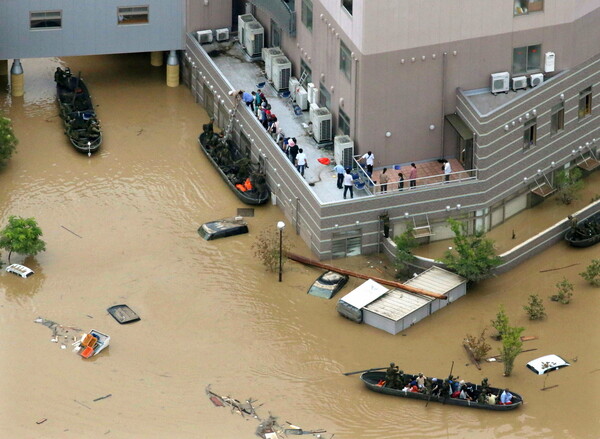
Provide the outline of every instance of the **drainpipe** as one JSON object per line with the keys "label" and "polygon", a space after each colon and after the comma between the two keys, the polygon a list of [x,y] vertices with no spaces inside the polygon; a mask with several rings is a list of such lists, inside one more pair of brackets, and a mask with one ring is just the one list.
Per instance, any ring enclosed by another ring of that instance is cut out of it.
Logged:
{"label": "drainpipe", "polygon": [[441,96],[441,125],[440,123],[441,131],[441,157],[444,158],[444,142],[445,138],[444,133],[445,129],[445,88],[446,84],[445,83],[447,56],[447,52],[444,52],[442,59],[442,73]]}
{"label": "drainpipe", "polygon": [[178,58],[175,50],[171,50],[168,57],[167,62],[167,86],[171,87],[175,87],[179,86],[179,71],[180,67]]}
{"label": "drainpipe", "polygon": [[14,97],[19,97],[24,95],[24,74],[20,59],[14,59],[13,64],[11,68],[11,95]]}
{"label": "drainpipe", "polygon": [[354,110],[353,133],[353,138],[355,142],[357,138],[357,128],[358,124],[357,120],[358,108],[358,103],[359,81],[358,59],[355,55],[355,84],[354,91],[355,89],[354,102]]}

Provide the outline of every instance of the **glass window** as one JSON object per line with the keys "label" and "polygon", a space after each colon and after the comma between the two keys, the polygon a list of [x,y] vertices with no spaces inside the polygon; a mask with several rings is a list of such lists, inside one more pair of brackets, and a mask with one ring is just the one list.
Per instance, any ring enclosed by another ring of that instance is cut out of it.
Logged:
{"label": "glass window", "polygon": [[523,137],[523,150],[527,150],[531,147],[536,145],[537,137],[537,126],[536,119],[532,119],[534,120],[528,121],[525,125],[525,129]]}
{"label": "glass window", "polygon": [[42,11],[30,12],[30,29],[39,29],[58,28],[62,28],[62,11]]}
{"label": "glass window", "polygon": [[343,134],[348,135],[350,134],[350,122],[349,118],[344,111],[340,108],[339,110],[338,125],[338,131]]}
{"label": "glass window", "polygon": [[302,85],[306,88],[306,84],[311,83],[312,81],[312,71],[309,65],[302,59],[301,58],[300,67],[300,74],[301,78],[305,71],[307,75],[305,80],[304,80]]}
{"label": "glass window", "polygon": [[541,68],[541,45],[536,45],[513,48],[513,74],[518,74],[539,71]]}
{"label": "glass window", "polygon": [[133,6],[131,7],[118,7],[117,9],[118,25],[143,24],[149,22],[149,6]]}
{"label": "glass window", "polygon": [[514,0],[514,15],[516,16],[521,15],[525,15],[529,13],[534,12],[543,11],[544,7],[544,0]]}
{"label": "glass window", "polygon": [[579,107],[578,114],[579,120],[591,114],[592,110],[592,87],[588,87],[588,88],[582,91],[579,96]]}
{"label": "glass window", "polygon": [[312,32],[313,26],[313,7],[312,0],[302,0],[301,18],[302,22],[307,28],[308,30]]}
{"label": "glass window", "polygon": [[351,80],[352,67],[351,60],[351,53],[344,43],[340,40],[340,61],[339,68],[344,74],[348,80]]}
{"label": "glass window", "polygon": [[342,0],[342,5],[351,16],[353,12],[353,0]]}
{"label": "glass window", "polygon": [[552,108],[551,115],[551,135],[554,135],[564,130],[564,103],[560,103]]}
{"label": "glass window", "polygon": [[329,92],[326,87],[323,83],[320,83],[319,94],[319,106],[321,107],[325,107],[329,109],[331,108],[331,97]]}
{"label": "glass window", "polygon": [[277,47],[281,46],[281,29],[278,25],[274,20],[271,20],[271,46],[273,47]]}

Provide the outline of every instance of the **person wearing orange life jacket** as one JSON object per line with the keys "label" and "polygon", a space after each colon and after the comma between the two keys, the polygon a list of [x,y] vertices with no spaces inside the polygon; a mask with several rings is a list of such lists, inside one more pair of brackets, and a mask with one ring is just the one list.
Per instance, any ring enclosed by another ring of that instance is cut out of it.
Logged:
{"label": "person wearing orange life jacket", "polygon": [[247,190],[245,186],[241,184],[236,184],[235,187],[242,192],[246,192],[246,190]]}
{"label": "person wearing orange life jacket", "polygon": [[249,191],[253,189],[252,182],[251,184],[250,178],[247,178],[244,183],[244,186],[247,191]]}

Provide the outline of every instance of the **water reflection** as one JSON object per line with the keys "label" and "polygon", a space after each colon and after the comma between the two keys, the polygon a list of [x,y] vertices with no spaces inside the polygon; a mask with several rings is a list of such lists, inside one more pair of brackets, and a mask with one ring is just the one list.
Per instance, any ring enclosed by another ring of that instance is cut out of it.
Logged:
{"label": "water reflection", "polygon": [[45,280],[45,276],[42,268],[35,258],[29,257],[22,262],[18,261],[13,257],[11,263],[18,263],[26,266],[33,270],[34,274],[26,278],[21,277],[5,271],[5,269],[9,264],[4,264],[0,278],[0,292],[4,293],[7,300],[22,306],[30,303],[30,299],[38,293],[43,285]]}

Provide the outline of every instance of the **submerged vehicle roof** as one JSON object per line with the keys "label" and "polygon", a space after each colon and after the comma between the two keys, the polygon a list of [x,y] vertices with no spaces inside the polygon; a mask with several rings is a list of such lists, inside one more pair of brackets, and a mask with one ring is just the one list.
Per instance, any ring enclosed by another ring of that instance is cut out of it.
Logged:
{"label": "submerged vehicle roof", "polygon": [[240,217],[235,217],[235,218],[216,220],[202,224],[198,230],[198,234],[206,240],[211,240],[231,236],[248,233],[247,223]]}
{"label": "submerged vehicle roof", "polygon": [[348,276],[343,274],[338,273],[331,271],[327,271],[318,277],[309,289],[308,294],[329,299],[335,295],[348,281]]}
{"label": "submerged vehicle roof", "polygon": [[539,375],[545,374],[545,373],[556,370],[563,367],[569,366],[570,364],[560,357],[551,353],[550,355],[543,356],[528,362],[526,366],[535,373]]}

